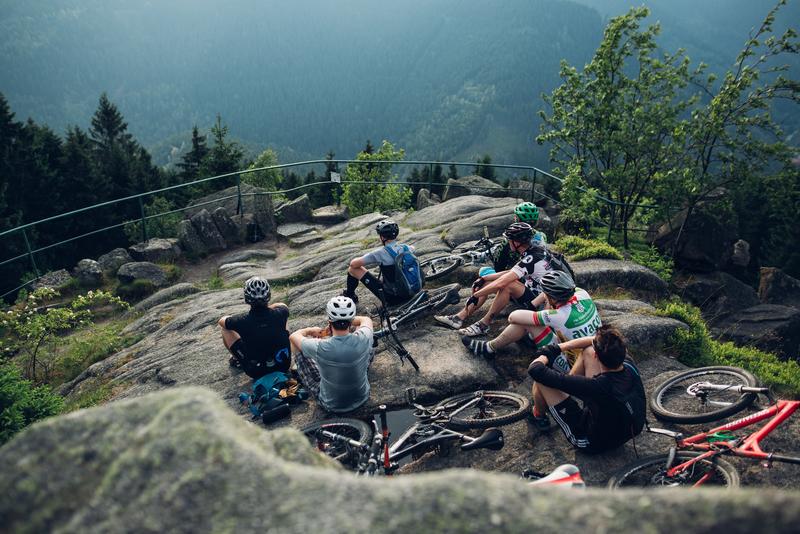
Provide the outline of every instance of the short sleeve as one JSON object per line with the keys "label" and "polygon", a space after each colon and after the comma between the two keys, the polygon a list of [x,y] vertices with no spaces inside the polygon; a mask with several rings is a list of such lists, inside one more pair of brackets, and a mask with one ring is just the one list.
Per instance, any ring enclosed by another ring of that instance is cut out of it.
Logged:
{"label": "short sleeve", "polygon": [[380,254],[384,249],[377,249],[366,254],[361,258],[365,265],[374,265],[383,263],[382,260],[382,254]]}
{"label": "short sleeve", "polygon": [[353,334],[365,338],[371,341],[373,337],[373,330],[367,326],[360,326]]}
{"label": "short sleeve", "polygon": [[246,314],[238,314],[231,316],[227,317],[225,321],[225,329],[228,330],[238,331],[239,327],[240,327],[243,320],[246,316]]}
{"label": "short sleeve", "polygon": [[273,309],[279,314],[279,317],[283,319],[285,324],[287,320],[288,322],[289,314],[289,310],[288,306],[278,306]]}
{"label": "short sleeve", "polygon": [[317,357],[317,350],[320,340],[314,338],[304,337],[301,343],[301,351],[305,356],[310,357]]}

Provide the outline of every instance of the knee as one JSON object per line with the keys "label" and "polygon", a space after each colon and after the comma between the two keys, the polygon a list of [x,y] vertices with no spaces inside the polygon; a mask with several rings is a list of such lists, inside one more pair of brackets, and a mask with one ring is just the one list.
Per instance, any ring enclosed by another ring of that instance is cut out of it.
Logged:
{"label": "knee", "polygon": [[508,321],[511,324],[515,324],[525,326],[529,326],[529,317],[531,312],[527,310],[516,310],[509,314]]}

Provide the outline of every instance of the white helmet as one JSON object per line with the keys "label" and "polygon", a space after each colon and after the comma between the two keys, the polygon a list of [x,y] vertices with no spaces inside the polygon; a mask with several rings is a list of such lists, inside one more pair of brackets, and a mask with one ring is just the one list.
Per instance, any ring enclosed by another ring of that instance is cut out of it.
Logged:
{"label": "white helmet", "polygon": [[338,321],[342,320],[351,321],[356,315],[356,306],[354,302],[351,298],[343,296],[336,296],[329,300],[326,307],[328,319],[332,321]]}

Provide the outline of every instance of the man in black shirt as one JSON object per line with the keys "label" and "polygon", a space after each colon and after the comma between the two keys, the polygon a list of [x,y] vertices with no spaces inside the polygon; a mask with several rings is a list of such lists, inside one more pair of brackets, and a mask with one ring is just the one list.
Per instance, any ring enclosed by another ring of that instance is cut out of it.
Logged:
{"label": "man in black shirt", "polygon": [[286,327],[289,314],[288,306],[283,303],[268,304],[272,293],[266,280],[254,276],[246,281],[244,287],[245,302],[251,306],[249,312],[231,316],[224,316],[217,322],[222,329],[223,342],[231,353],[229,362],[232,366],[242,368],[247,375],[256,380],[269,373],[277,371],[288,373],[291,365],[289,334]]}
{"label": "man in black shirt", "polygon": [[[644,425],[646,408],[644,388],[637,368],[627,356],[625,344],[620,332],[610,326],[601,326],[593,336],[572,340],[556,345],[550,345],[538,351],[539,356],[531,363],[528,372],[536,383],[549,408],[550,414],[559,425],[567,438],[576,447],[589,453],[598,453],[618,447],[640,433]],[[583,349],[569,375],[553,370],[550,366],[555,358],[562,350]],[[574,398],[580,399],[583,403],[582,408]]]}

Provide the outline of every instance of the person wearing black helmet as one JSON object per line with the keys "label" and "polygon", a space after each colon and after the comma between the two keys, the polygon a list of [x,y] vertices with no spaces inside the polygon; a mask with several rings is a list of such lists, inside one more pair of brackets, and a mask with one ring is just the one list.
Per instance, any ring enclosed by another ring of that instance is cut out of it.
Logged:
{"label": "person wearing black helmet", "polygon": [[[396,272],[395,259],[399,253],[409,252],[413,253],[414,247],[396,242],[399,232],[399,225],[390,218],[377,222],[375,229],[381,242],[382,246],[360,257],[352,259],[349,264],[346,284],[346,288],[341,295],[347,297],[358,303],[356,292],[359,281],[365,285],[369,291],[381,299],[381,292],[388,304],[392,305],[407,301],[412,295],[404,293],[398,277],[403,275]],[[382,281],[370,273],[366,267],[379,265]]]}
{"label": "person wearing black helmet", "polygon": [[267,281],[259,277],[252,277],[244,283],[244,300],[250,307],[249,312],[220,318],[218,323],[222,330],[223,343],[231,354],[229,361],[231,366],[242,369],[247,375],[256,380],[269,373],[278,371],[288,373],[291,365],[289,334],[286,327],[289,314],[288,306],[283,303],[270,304],[271,290]]}
{"label": "person wearing black helmet", "polygon": [[[527,309],[533,309],[530,304],[539,293],[539,280],[550,268],[549,255],[544,244],[533,240],[534,230],[528,223],[516,222],[508,226],[503,234],[513,252],[520,254],[520,260],[509,270],[493,275],[491,281],[480,277],[473,286],[473,294],[467,301],[463,309],[453,316],[434,316],[437,321],[453,328],[458,328],[461,334],[470,337],[485,335],[496,315],[506,307],[511,300]],[[481,307],[488,297],[494,293],[495,297],[487,313],[478,321],[466,328],[462,328],[464,321]]]}

